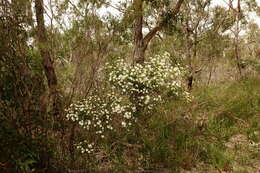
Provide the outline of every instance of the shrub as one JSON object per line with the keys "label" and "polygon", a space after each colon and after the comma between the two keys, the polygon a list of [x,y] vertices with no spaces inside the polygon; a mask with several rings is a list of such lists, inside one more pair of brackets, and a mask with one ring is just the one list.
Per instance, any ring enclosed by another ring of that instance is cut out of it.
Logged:
{"label": "shrub", "polygon": [[121,60],[116,61],[114,65],[108,65],[109,74],[108,75],[108,80],[113,88],[120,92],[120,94],[124,95],[129,97],[131,102],[137,107],[142,109],[146,108],[151,111],[155,106],[166,101],[166,98],[171,97],[176,97],[185,96],[186,99],[190,100],[189,93],[185,92],[184,87],[182,82],[182,78],[185,73],[185,69],[178,64],[176,66],[172,66],[170,58],[170,54],[166,52],[162,55],[157,55],[153,57],[150,57],[150,59],[142,64],[131,65]]}
{"label": "shrub", "polygon": [[135,123],[136,119],[133,115],[136,110],[134,106],[128,103],[126,104],[124,103],[122,98],[118,97],[115,93],[112,92],[103,96],[94,95],[89,97],[89,98],[74,104],[71,104],[69,108],[66,110],[67,114],[66,117],[67,119],[78,123],[79,127],[83,128],[84,130],[88,132],[84,139],[77,145],[77,149],[79,149],[81,153],[86,153],[90,154],[90,153],[94,152],[94,148],[98,148],[98,144],[105,138],[110,134],[116,131],[121,131],[125,129],[129,128]]}
{"label": "shrub", "polygon": [[169,98],[185,98],[185,100],[190,100],[191,98],[189,94],[185,90],[182,83],[182,77],[184,73],[184,68],[177,66],[173,66],[170,61],[170,55],[166,52],[165,54],[152,57],[145,63],[132,65],[127,63],[122,60],[118,60],[113,64],[107,64],[108,78],[107,82],[109,83],[106,93],[101,96],[95,95],[71,105],[66,111],[67,113],[67,119],[77,123],[84,131],[88,132],[86,136],[83,137],[77,145],[77,147],[81,153],[86,153],[90,154],[99,148],[102,143],[101,141],[105,139],[109,139],[109,134],[115,133],[117,134],[123,132],[124,130],[129,131],[135,122],[139,119],[141,114],[145,112],[150,112],[155,109],[158,105],[169,101]]}

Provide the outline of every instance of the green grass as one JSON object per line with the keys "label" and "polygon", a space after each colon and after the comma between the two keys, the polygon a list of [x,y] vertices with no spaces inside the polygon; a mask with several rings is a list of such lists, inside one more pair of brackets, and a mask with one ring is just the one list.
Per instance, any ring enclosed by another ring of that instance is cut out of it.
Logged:
{"label": "green grass", "polygon": [[[148,126],[148,131],[157,132],[149,134],[145,139],[147,144],[144,147],[146,152],[149,153],[154,163],[162,164],[167,168],[177,171],[181,167],[185,169],[191,169],[196,163],[201,161],[211,165],[222,170],[234,160],[224,144],[229,141],[231,137],[237,134],[243,134],[247,136],[249,140],[256,142],[260,141],[260,134],[255,132],[260,131],[260,121],[259,117],[260,111],[260,80],[255,78],[232,82],[228,82],[212,86],[195,89],[194,93],[194,99],[192,103],[188,104],[178,102],[167,105],[160,109],[151,120]],[[249,161],[252,155],[257,155],[257,151],[249,154],[251,156],[243,158]],[[207,119],[200,123],[196,122],[201,116]]]}

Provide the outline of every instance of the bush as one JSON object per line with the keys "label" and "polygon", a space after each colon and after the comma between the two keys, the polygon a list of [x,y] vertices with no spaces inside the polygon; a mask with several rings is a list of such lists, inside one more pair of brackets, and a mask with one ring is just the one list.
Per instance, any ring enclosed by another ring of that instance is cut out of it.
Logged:
{"label": "bush", "polygon": [[107,64],[107,78],[108,86],[101,96],[97,95],[93,95],[86,99],[73,104],[66,110],[67,114],[66,116],[68,120],[75,122],[82,131],[86,132],[85,135],[78,134],[79,143],[75,147],[82,153],[92,154],[99,151],[105,140],[107,143],[112,136],[122,136],[119,140],[123,140],[123,136],[132,129],[134,134],[138,135],[140,128],[137,127],[143,126],[148,123],[149,117],[147,113],[151,114],[158,106],[178,98],[182,98],[189,101],[191,98],[188,92],[185,91],[182,81],[182,77],[185,72],[184,68],[171,65],[169,54],[165,52],[165,54],[152,57],[143,64],[132,65],[119,60],[112,64]]}
{"label": "bush", "polygon": [[172,65],[170,59],[170,54],[166,52],[162,55],[157,55],[153,57],[150,57],[150,59],[142,64],[131,65],[121,60],[116,61],[114,65],[108,65],[108,80],[113,88],[120,92],[121,95],[128,96],[131,102],[141,109],[147,108],[148,110],[152,110],[156,105],[165,103],[169,97],[172,98],[176,98],[184,96],[188,100],[190,99],[189,94],[185,91],[182,80],[185,73],[184,68],[179,65],[175,66]]}

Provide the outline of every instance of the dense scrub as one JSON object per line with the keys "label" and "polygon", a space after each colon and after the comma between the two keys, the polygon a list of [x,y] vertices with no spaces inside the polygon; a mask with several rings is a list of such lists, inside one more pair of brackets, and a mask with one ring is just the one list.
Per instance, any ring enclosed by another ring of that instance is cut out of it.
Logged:
{"label": "dense scrub", "polygon": [[[259,5],[256,0],[237,0],[223,1],[224,5],[219,5],[220,0],[134,0],[117,3],[113,0],[73,0],[0,0],[0,172],[21,173],[46,172],[50,173],[91,172],[103,173],[108,172],[152,172],[202,172],[255,172],[259,171],[260,111],[259,45],[260,29],[255,19],[259,12]],[[121,14],[109,12],[110,6]]]}
{"label": "dense scrub", "polygon": [[[233,166],[236,161],[243,163],[256,158],[255,162],[259,162],[259,145],[260,139],[259,134],[260,128],[259,124],[260,100],[260,81],[258,77],[247,78],[236,81],[220,83],[208,86],[195,88],[192,93],[193,98],[189,103],[181,99],[170,100],[166,103],[157,105],[152,111],[140,113],[145,117],[135,122],[132,127],[122,129],[115,133],[110,133],[105,139],[99,140],[98,147],[94,149],[91,143],[79,143],[75,141],[82,141],[85,137],[97,139],[94,134],[84,133],[77,125],[73,124],[69,125],[67,120],[62,120],[66,123],[62,130],[56,131],[48,126],[53,124],[47,120],[33,119],[39,123],[43,121],[46,125],[34,123],[34,126],[19,124],[16,129],[7,117],[6,111],[1,111],[1,142],[1,165],[1,171],[10,171],[12,166],[19,172],[37,172],[46,170],[36,166],[47,160],[41,160],[44,152],[47,156],[51,165],[51,170],[70,171],[76,170],[86,172],[179,172],[185,170],[192,170],[202,163],[207,167],[212,165],[212,170],[236,170]],[[249,142],[246,147],[253,146],[248,153],[247,161],[240,162],[238,157],[229,152],[227,144],[232,137],[241,134],[246,136]],[[24,123],[33,115],[25,114],[19,114],[19,120]],[[21,134],[22,130],[28,129],[26,135]],[[118,118],[114,123],[120,123],[114,127],[122,124]],[[70,128],[75,136],[71,136]],[[81,146],[87,146],[82,151]],[[104,123],[102,119],[100,123]],[[92,152],[90,155],[88,151]]]}

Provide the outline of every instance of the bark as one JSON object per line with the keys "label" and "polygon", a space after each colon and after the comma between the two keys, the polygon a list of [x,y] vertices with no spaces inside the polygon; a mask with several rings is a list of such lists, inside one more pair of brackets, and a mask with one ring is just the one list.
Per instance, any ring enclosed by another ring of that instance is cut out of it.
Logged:
{"label": "bark", "polygon": [[237,3],[236,19],[236,23],[235,36],[234,47],[235,51],[235,55],[237,67],[240,77],[242,76],[242,70],[240,60],[240,55],[239,40],[240,24],[239,26],[240,22],[241,9],[240,6],[240,0],[238,0]]}
{"label": "bark", "polygon": [[238,43],[239,45],[238,40],[236,40],[235,47],[235,56],[237,63],[236,61],[238,71],[240,76],[242,76],[242,69],[240,61],[240,56],[239,47]]}
{"label": "bark", "polygon": [[143,63],[144,59],[145,48],[144,47],[144,43],[142,31],[143,19],[143,0],[134,0],[133,4],[135,12],[136,17],[135,15],[134,32],[134,61],[138,63]]}
{"label": "bark", "polygon": [[188,90],[191,91],[193,87],[193,75],[190,75],[188,78]]}
{"label": "bark", "polygon": [[47,79],[49,89],[50,93],[50,97],[52,100],[53,107],[53,111],[54,115],[57,115],[61,113],[61,102],[60,93],[58,90],[58,85],[57,78],[51,57],[50,51],[48,45],[48,41],[47,34],[44,22],[44,13],[43,0],[35,0],[36,19],[37,23],[37,31],[38,45],[42,59],[42,63],[44,68],[44,72]]}
{"label": "bark", "polygon": [[[136,63],[143,63],[145,59],[145,51],[146,51],[149,44],[152,39],[157,33],[157,32],[161,30],[164,26],[165,21],[163,20],[156,26],[144,37],[143,36],[142,30],[143,26],[143,0],[134,0],[133,2],[133,6],[136,14],[134,26],[134,51],[133,56],[135,64]],[[185,1],[183,0],[179,0],[176,5],[172,10],[173,17],[177,17],[175,16],[179,13],[182,3]]]}
{"label": "bark", "polygon": [[187,52],[187,57],[189,69],[189,75],[187,79],[187,82],[188,90],[191,91],[193,87],[193,78],[194,80],[193,73],[192,57],[192,51],[191,53],[193,45],[191,40],[190,39],[190,35],[188,32],[186,37],[187,41],[186,46]]}
{"label": "bark", "polygon": [[193,29],[190,28],[187,21],[185,23],[185,38],[186,36],[185,47],[187,52],[186,56],[189,69],[189,75],[187,77],[187,87],[189,91],[191,91],[193,86],[193,79],[194,79],[193,75],[193,71],[192,56],[192,50],[194,45],[192,39],[190,38],[192,34],[193,30]]}

